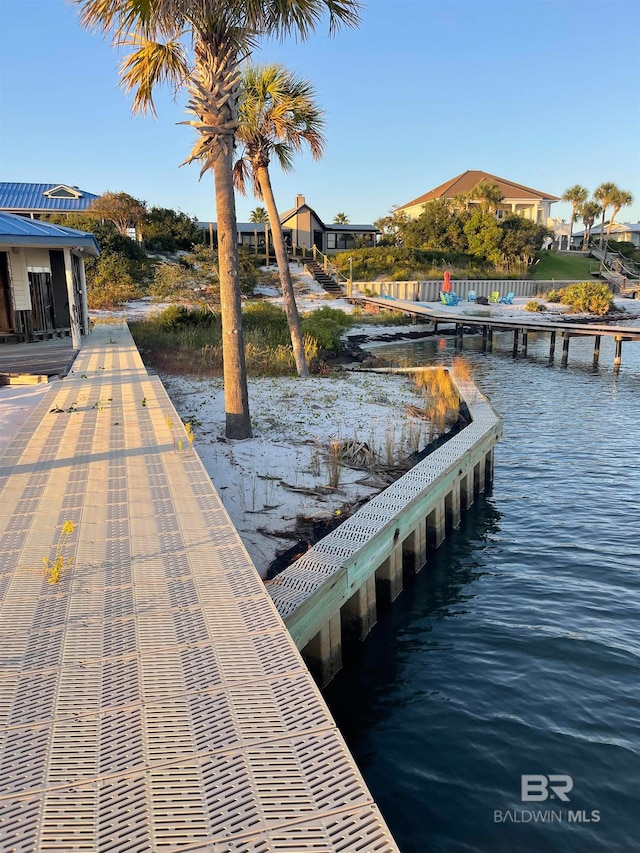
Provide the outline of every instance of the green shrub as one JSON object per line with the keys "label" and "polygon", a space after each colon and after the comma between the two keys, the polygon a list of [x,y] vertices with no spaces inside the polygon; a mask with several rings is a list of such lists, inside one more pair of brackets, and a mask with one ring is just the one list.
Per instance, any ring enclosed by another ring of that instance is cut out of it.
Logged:
{"label": "green shrub", "polygon": [[561,292],[553,289],[546,294],[546,301],[553,303],[560,303],[562,300],[562,296]]}
{"label": "green shrub", "polygon": [[524,310],[532,312],[543,312],[546,310],[545,305],[535,300],[530,300],[524,305]]}
{"label": "green shrub", "polygon": [[118,307],[133,299],[139,298],[143,294],[130,269],[132,262],[120,255],[109,254],[99,257],[91,269],[87,271],[87,301],[90,309],[110,309]]}
{"label": "green shrub", "polygon": [[613,305],[613,295],[607,284],[602,282],[583,282],[567,286],[562,292],[562,302],[576,312],[585,313],[591,313],[602,316],[610,312]]}
{"label": "green shrub", "polygon": [[340,347],[340,339],[343,332],[354,324],[354,318],[341,310],[325,306],[315,311],[305,314],[302,319],[302,328],[303,334],[315,339],[318,343],[321,349],[332,351],[338,351]]}

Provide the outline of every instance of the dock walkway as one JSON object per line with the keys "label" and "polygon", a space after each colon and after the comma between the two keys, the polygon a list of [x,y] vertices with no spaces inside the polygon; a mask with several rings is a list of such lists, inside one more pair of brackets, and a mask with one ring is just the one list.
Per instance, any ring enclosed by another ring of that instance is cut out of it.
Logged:
{"label": "dock walkway", "polygon": [[[96,326],[66,379],[52,385],[0,459],[0,849],[30,853],[189,851],[393,851],[398,850],[330,715],[224,509],[159,379],[147,374],[125,325]],[[76,526],[62,550],[71,563],[57,584],[46,583],[42,558],[54,558],[60,528],[68,519]]]}
{"label": "dock walkway", "polygon": [[622,341],[640,341],[640,326],[599,323],[589,323],[571,322],[559,315],[545,318],[533,315],[528,317],[523,310],[522,316],[483,316],[473,303],[461,303],[456,306],[444,306],[437,303],[430,304],[386,297],[353,297],[351,300],[389,310],[399,311],[432,322],[435,333],[439,326],[454,324],[458,339],[462,341],[464,328],[481,328],[488,349],[492,349],[493,331],[513,332],[513,355],[527,355],[527,338],[530,333],[548,333],[550,337],[550,359],[554,356],[556,335],[560,335],[563,340],[563,364],[567,361],[571,337],[591,337],[595,338],[594,353],[594,364],[598,361],[601,337],[611,337],[615,343],[614,367],[621,365]]}

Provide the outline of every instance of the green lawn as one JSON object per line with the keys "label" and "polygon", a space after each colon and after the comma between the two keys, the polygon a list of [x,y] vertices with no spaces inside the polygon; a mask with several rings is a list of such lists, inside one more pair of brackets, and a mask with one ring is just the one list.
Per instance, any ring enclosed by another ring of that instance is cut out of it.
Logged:
{"label": "green lawn", "polygon": [[578,255],[560,255],[550,251],[542,253],[541,260],[535,266],[531,275],[532,280],[593,280],[590,274],[590,264],[595,269],[598,261]]}

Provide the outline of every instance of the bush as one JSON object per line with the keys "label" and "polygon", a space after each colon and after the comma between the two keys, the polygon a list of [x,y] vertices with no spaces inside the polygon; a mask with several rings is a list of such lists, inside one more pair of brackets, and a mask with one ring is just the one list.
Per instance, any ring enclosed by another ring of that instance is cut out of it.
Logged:
{"label": "bush", "polygon": [[380,277],[396,280],[413,280],[442,277],[444,268],[452,268],[465,271],[465,278],[468,269],[472,267],[475,275],[487,274],[489,266],[468,255],[455,252],[446,252],[403,247],[380,246],[372,248],[353,250],[336,255],[334,260],[339,271],[348,278],[352,262],[354,279],[360,281],[373,281]]}
{"label": "bush", "polygon": [[562,302],[576,312],[585,313],[591,313],[602,316],[610,312],[613,305],[613,295],[607,284],[602,282],[583,282],[576,284],[570,285],[562,291]]}
{"label": "bush", "polygon": [[322,349],[332,351],[338,351],[340,347],[340,340],[343,332],[354,324],[354,319],[343,311],[325,306],[318,310],[305,314],[302,319],[302,329],[304,336],[308,335],[316,340]]}
{"label": "bush", "polygon": [[109,309],[116,308],[133,299],[139,298],[143,293],[131,272],[131,262],[119,255],[109,254],[98,258],[96,263],[87,271],[87,300],[89,309]]}
{"label": "bush", "polygon": [[524,305],[524,310],[532,312],[542,312],[546,311],[545,305],[535,300],[530,300]]}
{"label": "bush", "polygon": [[553,303],[560,303],[562,300],[562,296],[561,292],[553,289],[546,294],[546,301]]}

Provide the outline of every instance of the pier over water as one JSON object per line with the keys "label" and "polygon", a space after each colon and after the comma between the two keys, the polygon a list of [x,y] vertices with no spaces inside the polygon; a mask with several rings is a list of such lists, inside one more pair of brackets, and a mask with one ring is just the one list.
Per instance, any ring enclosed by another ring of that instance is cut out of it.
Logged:
{"label": "pier over water", "polygon": [[[54,850],[147,853],[154,851],[393,851],[398,850],[320,695],[230,521],[159,379],[148,375],[125,325],[96,326],[65,380],[53,383],[0,460],[0,848],[25,853]],[[75,526],[64,545],[65,566],[58,583],[47,583],[42,558],[54,559],[60,528],[68,520]]]}

